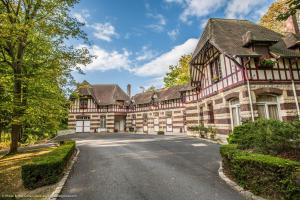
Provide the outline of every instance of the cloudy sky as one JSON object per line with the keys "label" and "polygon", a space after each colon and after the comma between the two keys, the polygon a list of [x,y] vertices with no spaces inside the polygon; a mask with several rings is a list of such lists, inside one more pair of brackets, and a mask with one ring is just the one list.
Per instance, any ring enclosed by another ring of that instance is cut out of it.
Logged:
{"label": "cloudy sky", "polygon": [[[209,18],[229,18],[248,19],[256,23],[274,0],[82,0],[72,11],[72,15],[80,21],[85,23],[84,29],[88,35],[91,42],[90,51],[96,57],[90,65],[83,67],[84,75],[74,72],[74,77],[78,82],[86,80],[93,84],[98,83],[115,83],[120,85],[124,89],[128,83],[132,84],[133,89],[133,93],[139,92],[141,86],[148,87],[152,85],[159,87],[163,85],[162,78],[168,70],[168,66],[177,63],[181,55],[192,53],[206,23]],[[80,41],[74,41],[74,46],[81,46]]]}

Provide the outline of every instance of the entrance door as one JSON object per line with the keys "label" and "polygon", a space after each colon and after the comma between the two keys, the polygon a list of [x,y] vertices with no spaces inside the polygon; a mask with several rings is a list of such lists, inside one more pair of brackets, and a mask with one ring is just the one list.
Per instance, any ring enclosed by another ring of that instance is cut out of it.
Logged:
{"label": "entrance door", "polygon": [[90,121],[83,121],[84,125],[83,128],[83,132],[90,132]]}
{"label": "entrance door", "polygon": [[85,132],[90,132],[90,121],[88,120],[77,120],[76,123],[76,130],[74,130],[78,133]]}
{"label": "entrance door", "polygon": [[157,117],[155,118],[154,119],[154,131],[157,132],[159,131],[159,118]]}
{"label": "entrance door", "polygon": [[172,132],[173,131],[172,122],[172,118],[167,118],[166,131],[168,132]]}
{"label": "entrance door", "polygon": [[75,129],[76,133],[81,132],[83,132],[83,121],[82,120],[78,120],[77,122],[76,120],[76,131]]}

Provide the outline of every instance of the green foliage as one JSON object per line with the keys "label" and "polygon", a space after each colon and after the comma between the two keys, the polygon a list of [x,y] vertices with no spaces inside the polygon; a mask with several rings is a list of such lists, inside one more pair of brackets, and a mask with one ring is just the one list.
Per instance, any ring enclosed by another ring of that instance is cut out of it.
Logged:
{"label": "green foliage", "polygon": [[164,135],[164,131],[158,131],[157,134],[160,135]]}
{"label": "green foliage", "polygon": [[156,91],[156,87],[152,85],[153,86],[150,86],[147,90],[146,88],[145,92],[151,92],[149,91],[154,92]]}
{"label": "green foliage", "polygon": [[280,13],[277,18],[278,20],[283,21],[287,19],[288,19],[288,17],[295,15],[298,9],[299,11],[300,7],[300,0],[288,0],[284,3],[286,4],[288,8],[283,12]]}
{"label": "green foliage", "polygon": [[279,21],[276,19],[280,13],[284,12],[286,10],[287,6],[286,4],[288,0],[278,0],[271,4],[271,5],[268,10],[261,18],[259,22],[260,25],[279,33],[284,34],[285,30],[284,29],[285,26],[283,21]]}
{"label": "green foliage", "polygon": [[268,154],[278,154],[284,152],[288,152],[294,150],[300,149],[300,121],[290,122],[286,122],[274,120],[259,119],[253,122],[246,122],[239,126],[234,128],[233,132],[229,135],[228,142],[231,144],[237,144],[239,149],[249,149]]}
{"label": "green foliage", "polygon": [[259,154],[246,152],[241,150],[237,149],[237,145],[221,145],[220,152],[223,158],[224,167],[229,170],[230,173],[239,184],[246,189],[250,190],[256,194],[265,196],[271,199],[288,199],[295,200],[300,198],[300,187],[295,181],[296,173],[299,173],[300,167],[300,163],[268,155]]}
{"label": "green foliage", "polygon": [[75,141],[68,141],[63,144],[52,151],[46,154],[38,156],[33,159],[31,163],[22,166],[22,177],[23,183],[26,188],[32,189],[46,185],[52,184],[57,182],[61,178],[64,169],[75,148]]}
{"label": "green foliage", "polygon": [[171,87],[177,85],[182,85],[186,84],[190,81],[189,68],[189,63],[191,60],[192,56],[190,55],[183,55],[180,59],[178,65],[172,66],[174,65],[169,66],[169,72],[165,75],[164,79],[164,83],[165,87]]}
{"label": "green foliage", "polygon": [[[67,45],[69,39],[81,39],[83,43],[88,44],[87,36],[80,28],[84,25],[77,21],[70,13],[71,9],[79,0],[70,0],[66,1],[56,0],[29,1],[17,0],[15,1],[0,1],[0,92],[0,129],[2,124],[6,129],[11,128],[12,138],[12,152],[16,151],[17,143],[20,134],[27,135],[36,135],[43,137],[46,135],[53,135],[60,127],[61,122],[65,120],[67,116],[69,87],[74,83],[71,73],[73,69],[81,69],[77,66],[81,66],[89,63],[92,57],[89,53],[86,47],[77,48]],[[23,138],[22,141],[27,140]]]}
{"label": "green foliage", "polygon": [[188,127],[188,131],[189,129],[190,131],[199,133],[199,134],[202,138],[206,137],[208,132],[210,132],[208,131],[212,129],[210,128],[212,127],[208,128],[201,124],[194,126],[192,126]]}

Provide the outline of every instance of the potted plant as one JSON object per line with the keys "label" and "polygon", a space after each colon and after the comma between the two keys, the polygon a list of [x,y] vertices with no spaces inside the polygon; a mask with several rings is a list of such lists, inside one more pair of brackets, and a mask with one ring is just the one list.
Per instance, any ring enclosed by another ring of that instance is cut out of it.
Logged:
{"label": "potted plant", "polygon": [[220,77],[216,75],[215,74],[212,78],[212,82],[216,83],[217,82],[220,80]]}
{"label": "potted plant", "polygon": [[263,59],[261,59],[259,63],[259,67],[267,68],[271,68],[277,63],[274,59],[270,58],[269,59],[267,58]]}

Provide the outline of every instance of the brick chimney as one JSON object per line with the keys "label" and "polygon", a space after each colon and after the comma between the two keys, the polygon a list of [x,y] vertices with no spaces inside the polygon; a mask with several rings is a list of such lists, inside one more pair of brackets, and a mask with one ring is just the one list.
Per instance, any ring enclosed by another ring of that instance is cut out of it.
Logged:
{"label": "brick chimney", "polygon": [[284,32],[286,33],[290,33],[299,34],[299,26],[297,22],[297,17],[299,17],[299,15],[297,12],[294,16],[290,16],[284,23],[284,30],[285,28]]}
{"label": "brick chimney", "polygon": [[128,84],[127,87],[127,93],[130,98],[131,96],[131,84]]}

